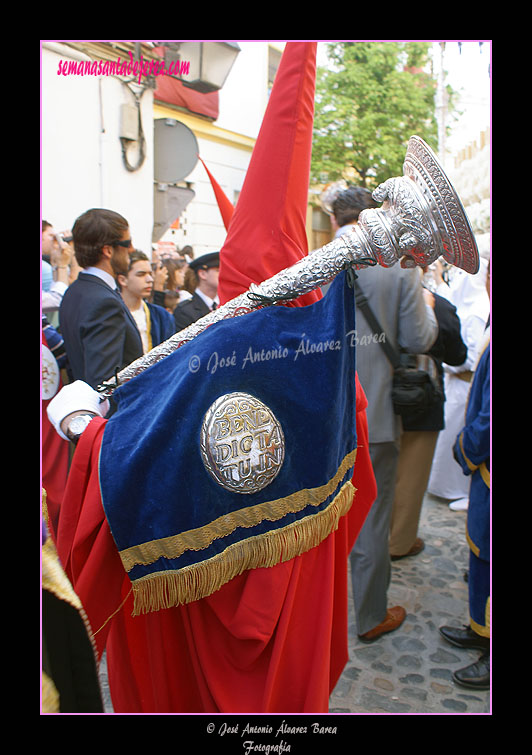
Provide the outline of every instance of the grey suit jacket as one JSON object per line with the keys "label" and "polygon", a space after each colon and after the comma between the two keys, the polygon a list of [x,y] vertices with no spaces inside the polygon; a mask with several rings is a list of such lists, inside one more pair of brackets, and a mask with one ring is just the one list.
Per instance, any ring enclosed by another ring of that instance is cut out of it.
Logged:
{"label": "grey suit jacket", "polygon": [[[396,350],[400,346],[412,353],[425,353],[432,345],[438,336],[438,326],[433,311],[425,304],[418,269],[402,269],[398,263],[389,269],[378,266],[357,271],[358,282],[366,297],[389,342]],[[372,337],[372,332],[361,311],[357,307],[356,316],[356,363],[359,379],[368,399],[367,415],[370,443],[392,442],[399,438],[401,431],[401,419],[394,413],[391,398],[393,370],[380,344]]]}

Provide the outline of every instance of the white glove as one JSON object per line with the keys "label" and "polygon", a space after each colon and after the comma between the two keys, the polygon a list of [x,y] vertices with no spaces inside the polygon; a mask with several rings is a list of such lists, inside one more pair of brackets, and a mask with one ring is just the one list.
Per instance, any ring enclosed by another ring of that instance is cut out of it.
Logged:
{"label": "white glove", "polygon": [[50,421],[59,435],[66,440],[68,439],[61,429],[61,423],[68,415],[74,412],[86,411],[96,415],[104,417],[108,412],[110,405],[107,399],[101,402],[101,395],[85,382],[78,380],[73,383],[65,386],[61,390],[50,402],[47,408],[47,414]]}

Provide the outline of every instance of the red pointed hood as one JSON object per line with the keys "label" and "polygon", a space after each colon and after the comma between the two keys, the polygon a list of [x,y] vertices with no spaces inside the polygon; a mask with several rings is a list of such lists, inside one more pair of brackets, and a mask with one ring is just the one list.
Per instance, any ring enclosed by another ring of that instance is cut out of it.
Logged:
{"label": "red pointed hood", "polygon": [[[317,43],[313,42],[287,42],[237,205],[231,219],[227,238],[222,248],[218,294],[221,304],[248,290],[250,283],[259,283],[296,262],[307,254],[306,222],[312,142]],[[297,304],[308,304],[320,298],[322,293],[316,291],[299,298]]]}

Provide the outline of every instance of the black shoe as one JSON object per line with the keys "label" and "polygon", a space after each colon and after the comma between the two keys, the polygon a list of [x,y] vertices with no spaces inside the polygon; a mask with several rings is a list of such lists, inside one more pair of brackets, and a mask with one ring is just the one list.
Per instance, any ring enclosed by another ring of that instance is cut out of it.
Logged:
{"label": "black shoe", "polygon": [[479,660],[468,666],[453,673],[453,679],[459,685],[470,689],[483,690],[490,690],[490,658],[489,653],[483,653]]}
{"label": "black shoe", "polygon": [[455,646],[466,649],[478,649],[489,652],[490,642],[489,638],[482,637],[472,630],[469,626],[461,628],[445,626],[439,629],[441,634],[447,641]]}

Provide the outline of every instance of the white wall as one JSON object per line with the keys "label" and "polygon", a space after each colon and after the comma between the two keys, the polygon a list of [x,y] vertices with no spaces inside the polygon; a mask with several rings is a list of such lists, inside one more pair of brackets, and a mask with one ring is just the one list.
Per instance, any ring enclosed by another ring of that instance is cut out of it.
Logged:
{"label": "white wall", "polygon": [[[170,229],[164,235],[162,241],[173,241],[180,248],[188,244],[192,246],[196,256],[204,252],[218,251],[225,241],[226,233],[221,214],[208,176],[202,163],[200,161],[185,180],[195,192],[195,196],[181,216],[179,230]],[[206,165],[230,201],[235,205],[235,198],[242,187],[251,155],[249,150],[198,137],[199,152]]]}
{"label": "white wall", "polygon": [[150,250],[153,221],[153,165],[152,90],[146,90],[141,101],[141,109],[147,148],[147,157],[142,167],[136,172],[129,172],[123,164],[119,137],[120,105],[134,103],[133,96],[121,82],[111,76],[58,76],[59,61],[76,54],[64,46],[43,44],[41,69],[42,199],[42,217],[50,222],[59,230],[71,228],[76,218],[90,207],[104,207],[121,213],[129,222],[134,244],[141,249]]}
{"label": "white wall", "polygon": [[[147,157],[141,169],[134,173],[127,171],[122,161],[119,133],[120,104],[134,102],[131,93],[119,80],[109,77],[58,75],[59,61],[82,55],[59,43],[42,43],[42,216],[60,230],[70,228],[78,216],[90,207],[105,207],[122,213],[130,223],[133,241],[137,247],[149,252],[152,246],[153,204],[153,98],[151,89],[145,92],[140,102],[147,148]],[[239,42],[241,51],[220,94],[220,114],[214,125],[226,131],[253,138],[258,135],[267,104],[268,42]],[[225,239],[225,230],[210,182],[202,164],[198,163],[186,180],[197,194],[180,219],[180,230],[166,232],[162,240],[172,240],[180,247],[190,243],[197,252],[219,250]],[[231,201],[242,187],[251,154],[249,149],[235,142],[214,140],[197,136],[201,156]],[[180,118],[177,111],[172,117]]]}
{"label": "white wall", "polygon": [[[214,125],[229,132],[253,138],[258,135],[268,100],[268,42],[242,42],[238,41],[241,50],[219,95],[219,116]],[[198,163],[186,180],[197,194],[180,218],[180,228],[176,231],[171,229],[164,234],[162,241],[174,241],[180,248],[189,243],[193,247],[195,255],[205,252],[219,250],[225,241],[226,233],[212,187],[202,164]],[[201,157],[232,203],[242,187],[251,155],[250,149],[201,137],[196,133]],[[179,121],[179,112],[174,115]]]}
{"label": "white wall", "polygon": [[242,42],[238,41],[241,50],[219,95],[220,114],[216,124],[222,128],[255,138],[257,137],[267,103],[268,63],[268,42]]}

